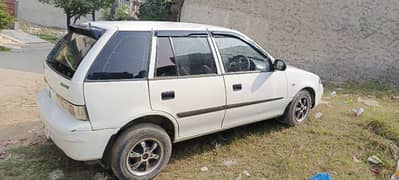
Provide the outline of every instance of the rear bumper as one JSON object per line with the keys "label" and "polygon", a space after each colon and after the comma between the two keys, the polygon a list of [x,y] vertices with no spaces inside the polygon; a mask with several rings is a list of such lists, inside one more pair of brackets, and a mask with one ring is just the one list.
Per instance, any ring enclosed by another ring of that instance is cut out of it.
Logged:
{"label": "rear bumper", "polygon": [[97,130],[93,131],[89,121],[81,121],[74,119],[74,117],[62,109],[50,98],[48,90],[46,89],[39,92],[37,96],[37,103],[40,110],[41,118],[45,126],[47,136],[69,157],[75,160],[82,161],[97,160],[102,158],[104,151],[109,140],[116,130],[114,129]]}

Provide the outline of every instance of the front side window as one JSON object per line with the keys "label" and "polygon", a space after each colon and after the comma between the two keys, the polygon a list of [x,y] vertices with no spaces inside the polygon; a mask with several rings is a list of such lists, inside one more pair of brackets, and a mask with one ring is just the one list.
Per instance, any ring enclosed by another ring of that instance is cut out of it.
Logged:
{"label": "front side window", "polygon": [[157,57],[156,76],[159,77],[187,76],[192,75],[198,75],[215,74],[217,73],[216,66],[211,49],[209,45],[207,37],[158,37],[157,53]]}
{"label": "front side window", "polygon": [[69,78],[72,78],[75,72],[79,65],[91,48],[96,42],[97,40],[92,37],[77,33],[73,32],[70,32],[58,43],[50,53],[47,60],[48,65],[56,71],[61,74]]}
{"label": "front side window", "polygon": [[117,32],[105,46],[97,57],[90,69],[87,76],[87,80],[113,80],[122,79],[126,80],[131,79],[139,79],[146,78],[148,73],[147,71],[148,67],[149,55],[150,50],[151,34],[150,32],[125,32]]}
{"label": "front side window", "polygon": [[224,67],[226,72],[239,72],[258,71],[265,72],[270,71],[270,63],[269,59],[252,47],[252,46],[238,38],[227,36],[218,36],[220,35],[214,37],[222,59]]}

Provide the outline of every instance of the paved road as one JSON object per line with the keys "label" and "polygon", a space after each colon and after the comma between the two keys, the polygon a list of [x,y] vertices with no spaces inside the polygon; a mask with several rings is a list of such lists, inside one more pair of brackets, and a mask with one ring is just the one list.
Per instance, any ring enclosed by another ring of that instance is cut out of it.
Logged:
{"label": "paved road", "polygon": [[26,44],[24,48],[20,49],[15,49],[9,52],[0,52],[0,68],[7,69],[17,70],[21,71],[39,73],[43,73],[43,65],[45,58],[46,60],[47,55],[53,46],[53,44],[49,43],[39,43],[35,44]]}
{"label": "paved road", "polygon": [[47,55],[54,45],[50,43],[37,37],[24,32],[20,30],[2,30],[1,33],[6,36],[10,38],[20,42],[25,45],[20,49],[14,49],[9,52],[0,52],[0,68],[5,69],[9,69],[22,71],[29,72],[39,73],[43,73],[43,65],[45,58],[46,60]]}

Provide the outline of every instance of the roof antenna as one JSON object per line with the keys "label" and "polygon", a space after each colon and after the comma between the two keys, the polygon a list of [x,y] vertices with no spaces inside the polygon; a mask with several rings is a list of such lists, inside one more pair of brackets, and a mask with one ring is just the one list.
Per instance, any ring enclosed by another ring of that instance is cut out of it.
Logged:
{"label": "roof antenna", "polygon": [[91,22],[89,22],[89,29],[91,29],[92,25],[91,27]]}

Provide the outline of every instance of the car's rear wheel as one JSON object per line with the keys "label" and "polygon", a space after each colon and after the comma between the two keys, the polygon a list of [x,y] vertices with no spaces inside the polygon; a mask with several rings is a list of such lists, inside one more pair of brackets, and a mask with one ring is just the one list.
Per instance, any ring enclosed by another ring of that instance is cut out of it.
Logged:
{"label": "car's rear wheel", "polygon": [[145,123],[134,126],[127,129],[120,135],[113,146],[111,157],[111,167],[115,175],[120,179],[150,179],[158,175],[167,164],[170,158],[172,147],[170,138],[164,129],[154,124]]}
{"label": "car's rear wheel", "polygon": [[296,126],[304,122],[307,118],[310,112],[311,108],[312,98],[310,93],[306,90],[302,90],[296,95],[292,101],[288,106],[286,109],[284,114],[280,119],[281,122],[290,126]]}

